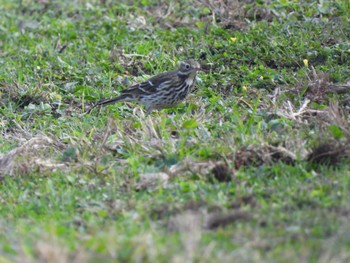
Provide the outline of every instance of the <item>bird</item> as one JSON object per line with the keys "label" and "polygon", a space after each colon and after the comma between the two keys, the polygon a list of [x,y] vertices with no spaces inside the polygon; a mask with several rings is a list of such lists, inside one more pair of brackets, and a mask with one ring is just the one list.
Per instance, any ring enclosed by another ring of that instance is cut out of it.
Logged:
{"label": "bird", "polygon": [[136,102],[144,105],[146,110],[146,117],[154,110],[161,110],[165,108],[170,108],[175,106],[184,100],[191,91],[195,84],[197,72],[200,70],[200,64],[196,61],[192,59],[188,59],[187,61],[181,62],[177,70],[168,71],[152,77],[145,81],[130,87],[122,91],[120,95],[116,97],[99,101],[89,110],[89,112],[95,107],[107,105],[119,102]]}

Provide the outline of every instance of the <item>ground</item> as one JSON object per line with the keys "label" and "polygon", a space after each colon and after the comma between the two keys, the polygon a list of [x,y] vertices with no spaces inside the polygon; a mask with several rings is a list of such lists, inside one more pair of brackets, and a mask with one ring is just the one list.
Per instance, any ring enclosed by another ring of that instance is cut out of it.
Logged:
{"label": "ground", "polygon": [[[2,0],[0,12],[0,130],[2,135],[0,139],[0,262],[233,262],[298,262],[350,262],[350,256],[350,129],[349,121],[350,99],[350,5],[348,0],[320,1],[183,0],[179,1],[138,0],[134,1],[98,1]],[[145,116],[142,106],[132,103],[119,103],[85,113],[97,100],[114,97],[124,88],[167,70],[177,69],[179,62],[191,58],[197,60],[203,68],[198,75],[197,90],[178,106]]]}

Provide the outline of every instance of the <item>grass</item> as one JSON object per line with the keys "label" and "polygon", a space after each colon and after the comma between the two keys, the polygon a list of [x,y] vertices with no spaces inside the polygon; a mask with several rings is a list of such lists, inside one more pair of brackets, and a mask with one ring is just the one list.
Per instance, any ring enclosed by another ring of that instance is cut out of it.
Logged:
{"label": "grass", "polygon": [[[0,12],[0,127],[1,131],[0,144],[0,262],[231,262],[286,262],[348,262],[350,238],[349,224],[350,146],[349,111],[350,38],[349,19],[350,7],[347,1],[237,1],[164,1],[142,0],[130,4],[126,1],[86,1],[37,2],[4,0]],[[192,57],[200,62],[203,68],[198,77],[198,91],[177,107],[153,113],[150,117],[145,117],[141,106],[121,102],[87,114],[83,114],[95,101],[117,95],[125,87],[159,73],[176,68],[179,61]]]}

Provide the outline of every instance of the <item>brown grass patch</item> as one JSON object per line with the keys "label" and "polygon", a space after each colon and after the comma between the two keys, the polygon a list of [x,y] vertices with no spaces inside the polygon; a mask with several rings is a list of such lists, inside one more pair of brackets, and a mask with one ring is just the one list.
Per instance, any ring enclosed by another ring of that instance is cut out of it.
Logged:
{"label": "brown grass patch", "polygon": [[223,227],[227,225],[235,223],[235,222],[244,220],[244,221],[248,220],[252,218],[251,214],[247,212],[236,210],[238,211],[232,211],[226,214],[223,214],[219,213],[210,215],[206,223],[206,228],[211,229],[217,229],[215,228]]}
{"label": "brown grass patch", "polygon": [[63,148],[63,144],[53,139],[43,135],[39,136],[36,136],[24,142],[19,146],[13,149],[5,154],[0,154],[0,177],[11,176],[17,174],[22,175],[29,174],[31,171],[39,169],[45,169],[54,170],[61,169],[66,166],[61,163],[56,163],[50,159],[42,159],[39,153],[45,157],[45,149],[52,148],[56,151]]}
{"label": "brown grass patch", "polygon": [[329,141],[327,142],[321,143],[321,144],[314,148],[312,150],[308,156],[307,161],[314,164],[321,164],[335,166],[339,164],[342,160],[346,159],[350,160],[350,150],[349,152],[350,143],[341,144],[339,141]]}
{"label": "brown grass patch", "polygon": [[266,144],[260,145],[254,145],[244,146],[238,149],[235,155],[234,163],[237,170],[242,167],[253,166],[259,166],[265,164],[272,164],[280,161],[281,162],[289,164],[293,164],[297,159],[297,155],[284,147],[280,146],[274,146]]}

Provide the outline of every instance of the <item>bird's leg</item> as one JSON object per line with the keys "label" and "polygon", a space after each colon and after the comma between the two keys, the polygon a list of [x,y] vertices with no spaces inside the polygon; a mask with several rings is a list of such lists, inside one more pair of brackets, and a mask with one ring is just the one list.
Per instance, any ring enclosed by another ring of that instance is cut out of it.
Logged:
{"label": "bird's leg", "polygon": [[152,111],[154,109],[150,106],[146,108],[146,112],[145,116],[148,117]]}
{"label": "bird's leg", "polygon": [[102,109],[102,105],[99,105],[99,109],[97,117],[98,116],[101,114]]}

